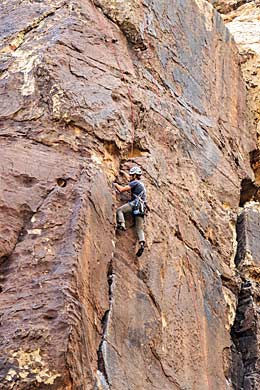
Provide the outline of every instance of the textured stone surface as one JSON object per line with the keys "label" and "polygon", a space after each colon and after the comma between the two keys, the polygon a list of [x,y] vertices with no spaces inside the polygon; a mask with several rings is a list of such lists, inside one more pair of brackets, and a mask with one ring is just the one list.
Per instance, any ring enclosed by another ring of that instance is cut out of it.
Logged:
{"label": "textured stone surface", "polygon": [[259,230],[260,212],[259,201],[256,202],[252,201],[246,203],[238,218],[237,230],[238,246],[235,261],[243,282],[238,298],[238,302],[234,325],[232,329],[232,337],[236,346],[236,350],[237,360],[232,373],[232,381],[235,389],[258,389],[260,385],[259,354],[259,292],[259,278],[260,274],[259,259]]}
{"label": "textured stone surface", "polygon": [[[258,202],[250,202],[245,205],[241,214],[239,215],[237,228],[238,230],[238,235],[243,243],[242,247],[239,242],[238,243],[237,259],[236,260],[237,264],[241,267],[245,266],[247,267],[254,264],[258,267],[260,265],[259,250],[259,243],[257,239],[259,235],[259,211],[260,211]],[[240,245],[242,250],[240,252]],[[254,261],[252,263],[250,259]]]}
{"label": "textured stone surface", "polygon": [[259,282],[251,282],[248,280],[243,283],[238,299],[238,303],[236,319],[232,331],[232,335],[239,353],[238,358],[242,363],[236,365],[240,368],[240,370],[232,373],[232,378],[234,389],[240,389],[242,388],[248,390],[258,389],[260,383],[259,360],[259,307],[257,303],[259,300]]}
{"label": "textured stone surface", "polygon": [[230,12],[235,11],[241,6],[246,4],[249,3],[256,2],[253,0],[209,0],[213,5],[220,13],[227,14]]}
{"label": "textured stone surface", "polygon": [[[243,281],[238,298],[238,303],[234,325],[231,332],[234,343],[233,354],[232,382],[235,389],[260,389],[259,350],[259,277],[260,273],[259,262],[259,203],[260,199],[259,192],[260,177],[259,172],[259,148],[250,153],[250,158],[255,177],[254,182],[248,178],[242,181],[240,206],[243,206],[238,217],[237,232],[238,247],[235,259],[238,271]],[[218,10],[223,13],[223,17],[237,44],[241,57],[241,66],[247,86],[248,128],[258,133],[259,141],[259,86],[260,30],[259,18],[260,14],[260,1],[212,1]]]}
{"label": "textured stone surface", "polygon": [[259,139],[260,129],[259,121],[260,119],[260,102],[259,98],[260,94],[260,1],[245,0],[234,0],[230,1],[224,0],[213,0],[214,5],[223,15],[224,20],[228,28],[234,37],[241,55],[241,66],[247,86],[248,94],[248,115],[249,119],[248,123],[253,132],[256,129]]}
{"label": "textured stone surface", "polygon": [[[2,389],[112,389],[116,390],[181,389],[185,390],[232,389],[232,352],[240,358],[232,346],[230,332],[240,282],[235,273],[236,232],[235,227],[242,178],[253,179],[248,153],[257,146],[245,123],[246,100],[236,47],[220,16],[207,1],[119,1],[14,1],[1,2],[0,118],[1,166],[0,220],[1,258],[0,332],[1,352],[0,376]],[[136,240],[130,219],[127,233],[116,236],[114,230],[114,207],[126,200],[117,198],[110,183],[117,178],[122,181],[118,171],[138,163],[144,171],[151,211],[146,222],[147,249],[139,262],[134,257]]]}

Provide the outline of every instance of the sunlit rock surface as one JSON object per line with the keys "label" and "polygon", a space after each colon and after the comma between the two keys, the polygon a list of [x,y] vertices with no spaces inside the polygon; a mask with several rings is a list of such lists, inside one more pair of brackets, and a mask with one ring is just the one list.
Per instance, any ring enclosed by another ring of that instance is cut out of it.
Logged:
{"label": "sunlit rock surface", "polygon": [[[246,92],[239,66],[240,59],[234,40],[219,15],[206,0],[159,1],[22,1],[1,1],[0,118],[0,180],[1,321],[0,332],[1,351],[0,380],[2,389],[28,390],[33,388],[63,390],[107,389],[120,390],[181,389],[189,390],[232,389],[235,382],[241,383],[241,359],[231,331],[241,284],[235,262],[237,250],[236,225],[242,179],[254,180],[248,153],[256,148],[254,133],[246,124]],[[131,219],[126,234],[115,235],[115,214],[116,206],[127,200],[118,198],[111,184],[115,180],[124,181],[119,172],[137,163],[143,170],[151,210],[146,219],[147,248],[139,260],[135,258],[136,240]]]}
{"label": "sunlit rock surface", "polygon": [[227,1],[222,0],[213,1],[215,7],[222,13],[226,25],[234,37],[241,55],[241,66],[244,78],[246,82],[248,93],[249,126],[255,131],[256,130],[259,138],[260,130],[260,76],[260,5],[259,1],[237,1],[239,0]]}
{"label": "sunlit rock surface", "polygon": [[[238,244],[235,262],[243,282],[240,289],[234,325],[231,332],[236,349],[237,368],[232,375],[234,389],[260,389],[260,378],[259,359],[260,355],[259,344],[259,279],[260,273],[259,248],[260,193],[259,189],[260,179],[259,169],[260,163],[260,151],[256,149],[250,153],[251,164],[255,174],[255,183],[247,179],[242,182],[240,205],[241,206],[237,226],[237,236]],[[241,67],[247,88],[247,122],[248,130],[257,133],[259,146],[259,137],[260,129],[259,124],[260,102],[259,98],[260,88],[260,1],[212,1],[218,10],[223,14],[223,18],[228,28],[233,35],[238,47],[241,57]]]}

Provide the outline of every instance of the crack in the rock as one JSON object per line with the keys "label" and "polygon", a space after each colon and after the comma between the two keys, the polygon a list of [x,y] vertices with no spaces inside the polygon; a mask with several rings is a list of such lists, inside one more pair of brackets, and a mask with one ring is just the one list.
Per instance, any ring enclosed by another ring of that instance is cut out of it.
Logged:
{"label": "crack in the rock", "polygon": [[[257,312],[258,294],[254,288],[254,284],[258,285],[255,275],[249,272],[250,265],[247,264],[240,267],[247,255],[248,239],[249,232],[247,226],[248,213],[241,211],[237,217],[236,230],[236,235],[237,245],[235,257],[235,261],[236,269],[242,282],[241,286],[237,285],[233,281],[222,279],[224,286],[225,282],[237,298],[237,304],[235,318],[230,333],[233,344],[230,349],[231,360],[230,377],[234,390],[249,389],[254,389],[259,388],[259,378],[260,374],[257,368],[257,347],[258,343],[257,330]],[[247,178],[242,180],[241,185],[239,206],[246,210],[244,206],[248,202],[255,199],[257,195],[258,189],[257,185],[251,179]],[[251,166],[254,171],[256,178],[257,162],[257,157],[253,160],[251,154]]]}
{"label": "crack in the rock", "polygon": [[[234,390],[238,390],[243,388],[244,374],[244,368],[243,359],[240,348],[239,344],[239,340],[236,333],[235,328],[236,330],[238,326],[239,306],[239,298],[241,290],[241,286],[239,291],[236,295],[238,296],[238,300],[237,304],[235,317],[233,325],[230,330],[230,334],[233,344],[230,349],[231,358],[230,377]],[[238,265],[237,257],[238,258],[241,251],[241,247],[242,243],[241,238],[241,232],[239,229],[239,222],[240,216],[238,216],[236,226],[236,237],[237,245],[235,259],[236,269]]]}
{"label": "crack in the rock", "polygon": [[235,278],[228,275],[221,274],[220,278],[221,276],[222,285],[228,289],[235,295],[237,296],[239,293],[239,289],[240,291],[241,285],[240,287],[241,281],[239,277]]}
{"label": "crack in the rock", "polygon": [[[257,321],[256,306],[258,298],[258,285],[252,275],[245,271],[251,266],[246,265],[245,268],[240,264],[245,258],[247,254],[247,226],[245,223],[248,214],[242,212],[237,216],[236,232],[237,246],[235,258],[236,268],[242,281],[242,284],[239,292],[233,291],[237,296],[237,304],[235,318],[230,333],[233,344],[231,348],[231,365],[230,374],[232,383],[234,390],[240,390],[246,388],[254,389],[258,388],[259,382],[259,370],[257,370],[257,354],[256,352],[258,343],[257,334]],[[241,196],[240,200],[245,197],[245,188],[241,184]],[[254,283],[257,284],[257,289],[254,289]],[[248,188],[249,196],[252,189]]]}
{"label": "crack in the rock", "polygon": [[252,323],[247,324],[249,314],[254,317],[253,301],[250,281],[244,281],[242,285],[241,290],[238,296],[238,301],[235,320],[230,332],[232,340],[234,344],[232,351],[232,362],[231,379],[235,390],[243,389],[246,375],[251,372],[252,374],[252,367],[257,359],[251,359],[249,351],[253,345],[257,345],[257,340],[255,332],[256,330]]}
{"label": "crack in the rock", "polygon": [[[32,211],[28,212],[28,213],[24,219],[23,223],[19,232],[14,246],[13,247],[12,251],[6,256],[2,256],[0,259],[1,269],[4,265],[5,271],[8,267],[8,265],[11,258],[16,249],[18,244],[23,241],[26,234],[26,229],[33,216],[38,213],[44,203],[50,195],[55,189],[57,187],[52,187],[47,193],[42,201],[38,206],[35,211]],[[0,281],[2,281],[5,279],[2,274]],[[2,271],[3,274],[3,268],[1,271]]]}
{"label": "crack in the rock", "polygon": [[178,226],[177,226],[175,231],[174,236],[184,244],[187,248],[195,253],[206,265],[210,268],[213,273],[217,273],[218,271],[218,270],[214,268],[211,264],[208,263],[198,248],[193,248],[190,243],[187,242],[182,236]]}
{"label": "crack in the rock", "polygon": [[97,361],[99,373],[100,372],[103,376],[109,389],[110,389],[110,384],[107,370],[106,365],[106,357],[105,355],[106,351],[104,350],[106,347],[106,343],[109,343],[106,339],[108,330],[109,322],[112,310],[113,298],[113,291],[115,279],[115,276],[113,268],[113,259],[109,262],[107,274],[108,288],[109,303],[109,307],[107,311],[105,312],[101,321],[102,327],[102,335],[101,339],[97,353],[98,357],[98,361]]}
{"label": "crack in the rock", "polygon": [[100,213],[97,208],[96,204],[92,198],[91,195],[91,193],[89,193],[88,198],[93,207],[93,208],[97,215],[100,219],[103,219],[103,214],[100,214]]}
{"label": "crack in the rock", "polygon": [[33,30],[38,28],[41,22],[50,16],[54,15],[56,11],[57,11],[67,5],[67,1],[64,1],[62,4],[47,11],[37,18],[35,18],[32,22],[32,23],[27,26],[22,30],[18,32],[14,38],[10,38],[12,39],[11,42],[18,38],[20,36],[22,36],[22,38],[20,42],[15,47],[13,51],[17,50],[24,42],[26,35]]}
{"label": "crack in the rock", "polygon": [[147,284],[148,283],[144,282],[146,286],[148,291],[148,295],[150,298],[153,304],[158,312],[158,313],[161,317],[162,312],[161,308],[150,288]]}
{"label": "crack in the rock", "polygon": [[[113,73],[113,76],[120,79],[122,78],[119,68],[112,65],[103,61],[101,61],[94,57],[90,56],[90,54],[89,53],[85,53],[85,60],[84,58],[80,58],[73,56],[70,57],[75,58],[83,62],[84,62],[90,66],[98,69],[104,72],[106,72],[106,70],[101,68],[94,64],[89,63],[86,59],[86,58],[109,69],[114,70],[118,72],[118,74]],[[82,51],[74,46],[68,44],[63,41],[58,40],[57,43],[62,46],[66,47],[75,52],[82,54]],[[124,74],[129,74],[129,72],[124,72]]]}
{"label": "crack in the rock", "polygon": [[92,0],[94,6],[95,6],[100,9],[100,10],[105,17],[119,28],[126,38],[128,42],[134,49],[138,49],[143,51],[147,49],[147,45],[145,43],[141,33],[136,27],[130,20],[129,17],[125,18],[121,21],[111,14],[110,10],[105,7],[99,0]]}
{"label": "crack in the rock", "polygon": [[167,373],[164,367],[160,357],[156,351],[153,347],[150,347],[150,349],[153,355],[159,363],[163,373],[168,380],[175,385],[178,389],[182,390],[182,388],[175,378],[171,375],[167,374]]}
{"label": "crack in the rock", "polygon": [[[82,79],[88,81],[88,77],[84,75],[79,74],[73,70],[71,64],[69,64],[69,69],[71,74],[77,78]],[[103,86],[102,84],[97,82],[97,85],[102,88],[103,88],[108,91],[112,91],[112,88],[108,87],[107,88],[104,84]],[[97,66],[96,68],[98,68]]]}
{"label": "crack in the rock", "polygon": [[6,140],[8,139],[16,141],[24,140],[27,141],[31,141],[31,144],[40,145],[41,145],[47,148],[53,149],[58,153],[64,155],[67,151],[69,147],[69,149],[71,154],[77,156],[79,155],[85,158],[85,154],[84,154],[80,151],[76,151],[72,149],[71,145],[63,140],[59,140],[53,144],[48,143],[48,141],[41,140],[33,137],[33,136],[25,134],[23,135],[2,134],[1,134],[0,135],[0,139]]}
{"label": "crack in the rock", "polygon": [[210,242],[211,245],[215,246],[215,244],[211,238],[206,236],[205,232],[203,230],[199,225],[197,221],[195,220],[190,216],[188,216],[189,219],[194,226],[199,232],[202,237],[206,240]]}
{"label": "crack in the rock", "polygon": [[[101,65],[102,64],[107,65],[97,60],[95,60],[90,57],[86,55],[84,56],[86,57],[81,57],[74,55],[74,51],[73,53],[69,53],[68,51],[68,56],[73,59],[77,60],[84,63],[90,67],[92,67],[101,71],[104,73],[106,72],[105,65],[103,69],[101,66],[96,65],[96,61],[97,62]],[[57,42],[61,45],[66,47],[73,51],[74,49],[67,44],[66,44],[62,41]]]}
{"label": "crack in the rock", "polygon": [[[238,0],[232,4],[228,4],[223,6],[223,4],[217,5],[216,8],[220,13],[227,14],[232,11],[234,11],[238,9],[241,6],[248,3],[253,2],[255,1],[253,0]],[[214,5],[214,0],[213,3]]]}

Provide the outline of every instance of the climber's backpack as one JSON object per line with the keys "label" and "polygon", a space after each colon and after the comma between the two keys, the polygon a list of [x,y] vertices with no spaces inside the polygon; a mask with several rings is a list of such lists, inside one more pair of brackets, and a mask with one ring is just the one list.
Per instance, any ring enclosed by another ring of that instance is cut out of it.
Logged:
{"label": "climber's backpack", "polygon": [[134,217],[139,216],[144,217],[145,213],[145,201],[140,197],[143,195],[144,191],[138,195],[139,196],[135,195],[134,194],[135,198],[131,203],[132,209],[132,213]]}

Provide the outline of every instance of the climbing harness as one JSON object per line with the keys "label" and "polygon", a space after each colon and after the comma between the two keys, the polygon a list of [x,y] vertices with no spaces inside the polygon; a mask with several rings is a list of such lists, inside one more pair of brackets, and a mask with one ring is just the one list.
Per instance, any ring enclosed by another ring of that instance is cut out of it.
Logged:
{"label": "climbing harness", "polygon": [[145,203],[140,197],[135,195],[136,197],[136,199],[135,200],[131,202],[132,212],[133,216],[139,216],[144,217],[145,213]]}
{"label": "climbing harness", "polygon": [[139,217],[144,217],[146,208],[145,202],[142,198],[142,196],[145,192],[145,190],[143,190],[139,195],[133,194],[135,197],[135,199],[134,200],[130,202],[132,209],[132,214],[134,217],[141,216]]}

